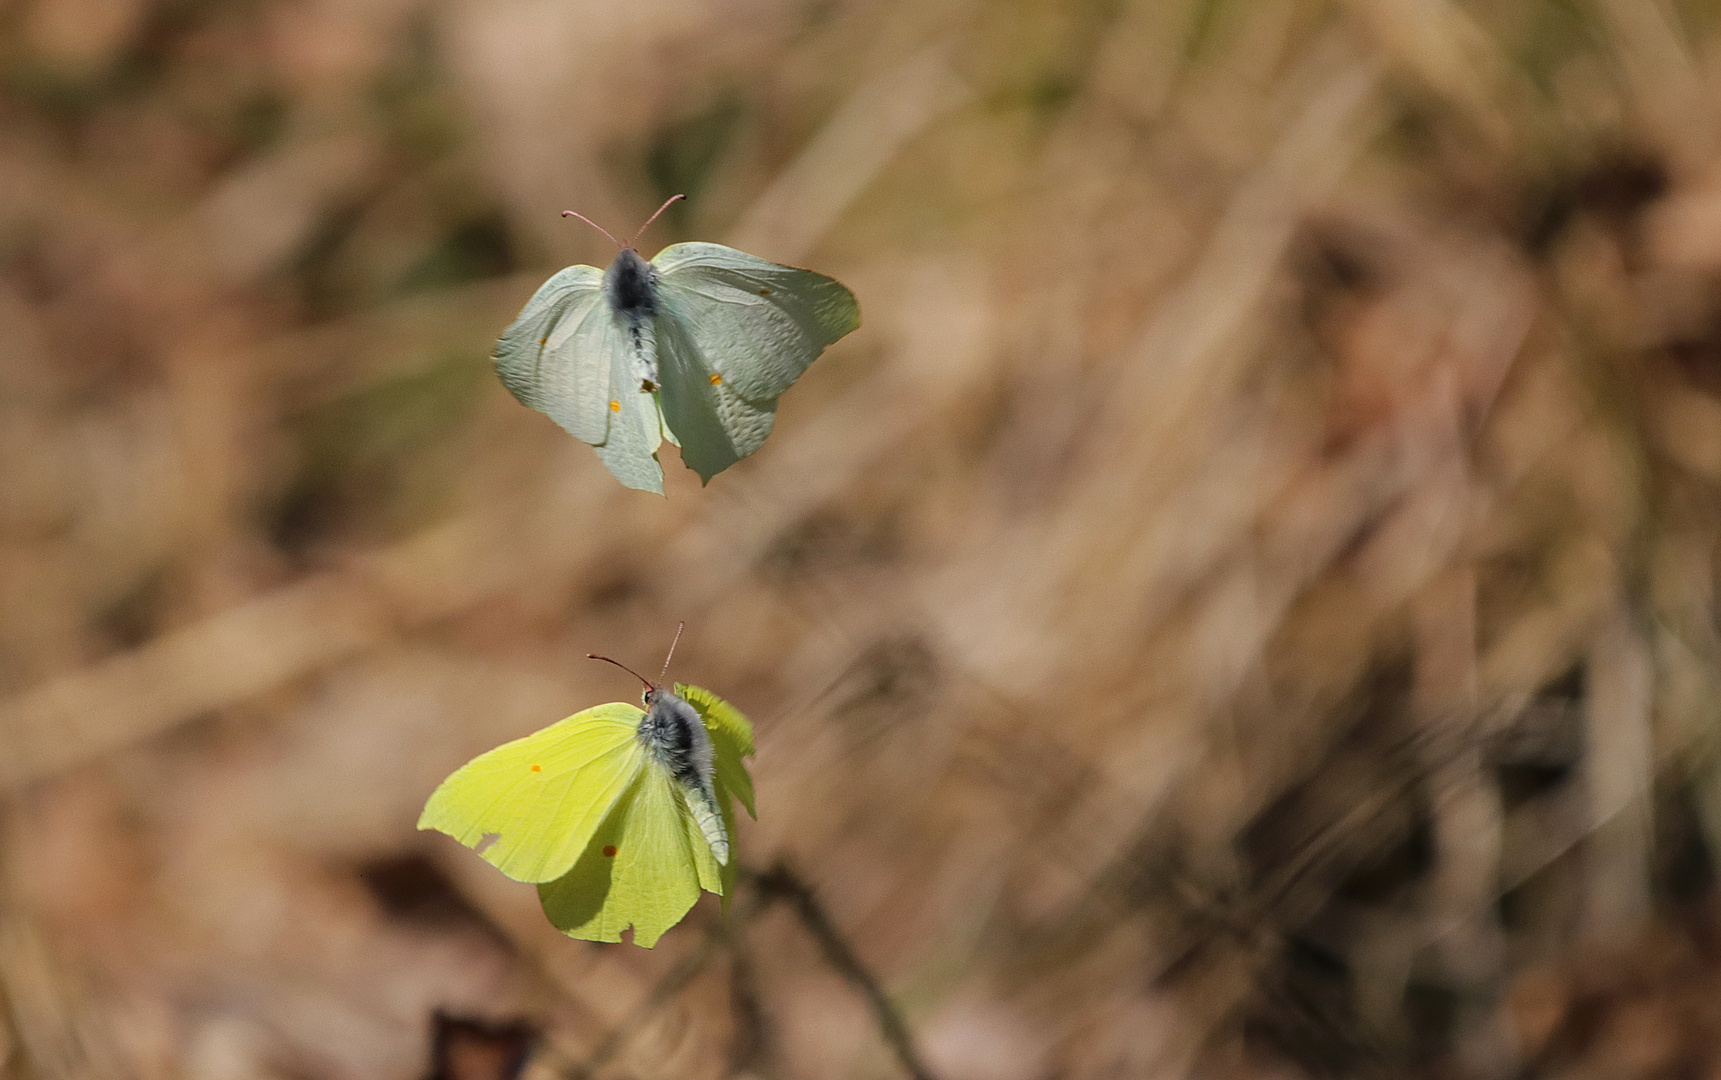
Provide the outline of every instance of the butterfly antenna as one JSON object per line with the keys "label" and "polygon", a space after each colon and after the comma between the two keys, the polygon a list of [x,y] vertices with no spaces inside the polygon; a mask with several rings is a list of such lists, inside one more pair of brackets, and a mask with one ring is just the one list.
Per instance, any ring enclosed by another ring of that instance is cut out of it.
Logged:
{"label": "butterfly antenna", "polygon": [[678,194],[667,199],[651,217],[640,228],[629,243],[630,249],[639,238],[654,221],[672,204],[679,200],[686,198],[685,194]]}
{"label": "butterfly antenna", "polygon": [[655,686],[630,668],[608,657],[595,654],[587,654],[587,658],[600,660],[609,663],[622,669],[640,680],[648,690],[654,690]]}
{"label": "butterfly antenna", "polygon": [[624,245],[605,229],[578,212],[573,210],[566,210],[562,212],[562,217],[573,216],[578,218],[602,233],[614,243],[620,250],[632,245]]}
{"label": "butterfly antenna", "polygon": [[685,621],[678,623],[678,628],[660,674],[659,682],[661,683],[665,675],[680,637],[685,626]]}

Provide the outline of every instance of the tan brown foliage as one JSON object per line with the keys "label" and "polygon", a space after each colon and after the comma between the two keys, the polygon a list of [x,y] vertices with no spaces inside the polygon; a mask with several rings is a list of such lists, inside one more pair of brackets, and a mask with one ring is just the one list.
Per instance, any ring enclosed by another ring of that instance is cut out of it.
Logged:
{"label": "tan brown foliage", "polygon": [[[414,1077],[429,1068],[434,1015],[480,1024],[437,1067],[506,1070],[516,1046],[483,1025],[523,1020],[544,1036],[529,1070],[544,1076],[602,1050],[604,1076],[885,1075],[894,1069],[865,1004],[781,903],[721,929],[705,905],[654,952],[569,942],[544,924],[532,891],[411,825],[433,784],[473,753],[628,690],[586,651],[648,662],[687,619],[676,674],[720,691],[755,719],[760,817],[739,839],[752,866],[790,859],[897,1002],[939,1076],[1704,1076],[1721,1069],[1712,904],[1718,802],[1715,575],[1721,508],[1721,20],[1711,4],[1665,0],[1251,0],[546,3],[541,0],[24,0],[0,10],[0,775],[6,795],[0,913],[0,1061],[20,1077]],[[618,488],[589,451],[510,400],[487,370],[488,345],[549,270],[606,256],[603,239],[558,217],[567,206],[620,228],[683,189],[656,239],[715,238],[837,275],[858,293],[865,322],[787,395],[769,445],[703,490],[672,461],[667,501]]]}

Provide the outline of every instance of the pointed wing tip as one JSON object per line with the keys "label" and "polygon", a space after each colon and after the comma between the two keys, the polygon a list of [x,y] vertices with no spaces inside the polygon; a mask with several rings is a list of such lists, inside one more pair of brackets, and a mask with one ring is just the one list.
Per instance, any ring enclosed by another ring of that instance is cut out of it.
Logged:
{"label": "pointed wing tip", "polygon": [[832,306],[838,308],[837,316],[827,325],[832,334],[826,343],[827,347],[859,328],[863,324],[857,298],[847,286],[833,278],[826,278],[839,289],[846,303],[839,302]]}
{"label": "pointed wing tip", "polygon": [[686,451],[683,449],[682,458],[683,463],[688,470],[696,473],[700,478],[702,487],[707,486],[714,477],[730,466],[733,462],[720,466],[708,472],[700,466],[688,461]]}
{"label": "pointed wing tip", "polygon": [[615,478],[626,488],[666,498],[661,482],[654,486],[642,483],[631,482],[619,476]]}
{"label": "pointed wing tip", "polygon": [[437,831],[456,839],[455,835],[446,827],[441,815],[436,813],[435,806],[438,796],[442,793],[440,787],[427,802],[416,823],[416,829],[420,831]]}
{"label": "pointed wing tip", "polygon": [[637,478],[630,479],[619,474],[614,469],[610,469],[611,474],[625,488],[665,497],[661,474],[652,480],[641,480]]}
{"label": "pointed wing tip", "polygon": [[660,469],[658,475],[651,480],[633,484],[625,480],[621,481],[625,487],[666,498],[662,477]]}

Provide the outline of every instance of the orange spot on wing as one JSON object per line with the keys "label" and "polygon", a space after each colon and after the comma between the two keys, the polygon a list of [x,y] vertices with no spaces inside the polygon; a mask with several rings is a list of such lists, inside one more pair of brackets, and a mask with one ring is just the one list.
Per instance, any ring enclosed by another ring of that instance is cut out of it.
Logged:
{"label": "orange spot on wing", "polygon": [[722,382],[722,378],[720,374],[716,373],[712,373],[709,377],[709,382],[713,385],[717,385]]}
{"label": "orange spot on wing", "polygon": [[538,340],[538,345],[542,346],[547,344],[547,338]]}
{"label": "orange spot on wing", "polygon": [[619,400],[612,400],[609,404],[610,410],[615,413],[619,413],[621,408],[621,404]]}
{"label": "orange spot on wing", "polygon": [[772,291],[769,287],[761,287],[758,291],[760,296],[767,296],[771,295]]}
{"label": "orange spot on wing", "polygon": [[614,857],[617,852],[617,848],[612,845],[606,845],[602,850],[602,854],[606,857]]}
{"label": "orange spot on wing", "polygon": [[530,770],[535,773],[538,773],[542,771],[542,765],[534,764],[530,766]]}

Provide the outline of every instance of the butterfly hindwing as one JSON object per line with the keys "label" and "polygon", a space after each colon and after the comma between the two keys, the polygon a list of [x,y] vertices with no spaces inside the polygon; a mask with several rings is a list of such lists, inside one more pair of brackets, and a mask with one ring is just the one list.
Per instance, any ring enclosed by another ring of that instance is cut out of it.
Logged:
{"label": "butterfly hindwing", "polygon": [[674,433],[684,463],[706,481],[758,447],[769,430],[774,410],[763,411],[764,422],[751,424],[752,430],[735,430],[724,422],[718,408],[722,386],[711,382],[712,371],[680,319],[660,315],[657,340],[662,384],[658,394],[667,428]]}
{"label": "butterfly hindwing", "polygon": [[666,930],[680,920],[697,899],[702,886],[714,892],[721,881],[706,842],[693,821],[679,786],[662,767],[650,762],[640,772],[573,868],[555,881],[539,884],[540,901],[552,924],[570,936],[587,940],[616,942],[631,924],[634,943],[650,948]]}
{"label": "butterfly hindwing", "polygon": [[643,711],[631,704],[613,703],[592,708],[479,756],[453,774],[430,796],[417,827],[442,831],[474,850],[515,881],[542,882],[560,878],[575,864],[645,766],[645,755],[636,735]]}
{"label": "butterfly hindwing", "polygon": [[[742,759],[754,755],[754,746],[751,725],[737,709],[710,691],[698,686],[677,683],[674,691],[701,716],[712,744],[713,756],[713,779],[717,803],[734,853],[735,820],[730,796],[738,798],[750,816],[756,819],[752,782]],[[720,869],[721,893],[725,902],[732,895],[737,861],[732,855]]]}
{"label": "butterfly hindwing", "polygon": [[655,453],[661,441],[662,424],[654,394],[643,390],[637,353],[628,328],[623,321],[608,314],[607,306],[602,345],[609,367],[603,395],[604,407],[611,417],[607,439],[596,447],[598,455],[612,475],[627,487],[662,494],[662,470]]}
{"label": "butterfly hindwing", "polygon": [[753,756],[755,749],[751,725],[744,715],[723,699],[707,689],[692,684],[676,683],[675,692],[698,712],[704,721],[713,749],[715,779],[719,785],[740,800],[750,816],[756,818],[752,781],[741,758]]}

